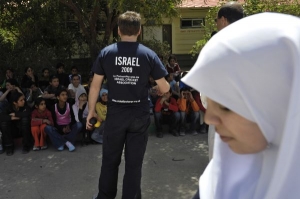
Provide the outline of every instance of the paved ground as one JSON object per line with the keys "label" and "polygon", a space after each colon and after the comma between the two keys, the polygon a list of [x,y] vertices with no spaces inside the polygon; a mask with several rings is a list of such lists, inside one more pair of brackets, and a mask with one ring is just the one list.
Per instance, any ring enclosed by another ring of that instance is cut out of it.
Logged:
{"label": "paved ground", "polygon": [[[4,154],[0,155],[0,199],[91,199],[93,194],[97,193],[98,178],[100,173],[101,159],[101,145],[91,145],[83,147],[78,143],[76,146],[76,151],[71,153],[67,151],[59,152],[51,146],[48,150],[36,152],[32,151],[28,154],[24,155],[21,154],[21,147],[17,148],[14,155],[9,157]],[[150,125],[149,132],[149,139],[143,165],[142,194],[144,199],[190,199],[194,194],[198,186],[198,177],[202,173],[208,162],[207,134],[194,136],[188,135],[181,137],[175,137],[166,133],[163,139],[156,138],[153,132],[154,127]],[[116,198],[119,199],[122,187],[122,177],[124,173],[124,161],[122,161],[120,168],[119,175],[118,194]]]}

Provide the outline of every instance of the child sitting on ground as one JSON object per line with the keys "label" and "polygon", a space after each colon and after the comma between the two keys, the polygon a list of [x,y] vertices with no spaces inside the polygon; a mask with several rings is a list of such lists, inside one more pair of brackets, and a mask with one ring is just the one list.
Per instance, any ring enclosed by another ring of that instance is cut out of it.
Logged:
{"label": "child sitting on ground", "polygon": [[82,125],[80,122],[76,122],[73,111],[70,105],[67,101],[68,97],[67,90],[65,89],[61,89],[56,92],[56,96],[58,101],[52,108],[51,112],[55,127],[47,125],[45,128],[46,133],[50,138],[54,146],[60,151],[64,150],[64,146],[65,144],[68,148],[70,152],[75,150],[75,146],[73,144],[75,141],[77,134],[81,131],[82,127]]}
{"label": "child sitting on ground", "polygon": [[51,75],[49,79],[49,83],[50,85],[45,89],[43,94],[42,96],[46,101],[46,107],[50,110],[53,105],[57,102],[57,97],[56,99],[55,93],[59,90],[60,90],[65,87],[60,84],[58,76],[52,75]]}
{"label": "child sitting on ground", "polygon": [[[85,89],[78,89],[76,92],[75,97],[75,104],[72,106],[76,122],[80,122],[85,128],[86,124],[86,120],[88,113],[88,104],[87,95]],[[85,129],[84,131],[83,129],[82,144],[87,144],[91,141],[90,139],[91,135],[90,131],[89,131]]]}
{"label": "child sitting on ground", "polygon": [[34,108],[35,104],[35,100],[40,97],[41,97],[43,93],[41,89],[38,87],[37,87],[35,82],[29,82],[26,84],[30,85],[30,89],[29,87],[26,94],[26,100],[27,104],[30,108]]}
{"label": "child sitting on ground", "polygon": [[0,114],[0,118],[2,134],[3,144],[7,155],[9,156],[13,155],[14,151],[14,143],[13,139],[22,136],[22,142],[23,146],[22,153],[25,154],[29,152],[32,145],[32,138],[30,130],[30,107],[26,106],[25,97],[22,93],[18,92],[12,92],[10,98],[10,105]]}
{"label": "child sitting on ground", "polygon": [[45,128],[48,124],[49,125],[53,126],[53,121],[51,113],[46,107],[46,100],[41,97],[40,97],[35,100],[35,108],[32,113],[31,116],[31,132],[34,138],[34,142],[33,151],[37,151],[41,149],[43,149],[41,150],[47,149],[46,137]]}
{"label": "child sitting on ground", "polygon": [[107,103],[108,99],[107,94],[108,96],[108,90],[104,89],[101,89],[100,94],[101,97],[99,102],[96,103],[96,106],[97,120],[101,123],[99,127],[95,128],[94,132],[92,133],[91,138],[95,141],[101,144],[103,143],[103,134],[105,123],[107,111]]}

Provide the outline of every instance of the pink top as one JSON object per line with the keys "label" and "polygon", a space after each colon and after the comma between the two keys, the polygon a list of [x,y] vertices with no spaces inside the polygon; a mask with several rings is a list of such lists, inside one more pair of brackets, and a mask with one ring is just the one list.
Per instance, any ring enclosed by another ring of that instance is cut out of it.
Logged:
{"label": "pink top", "polygon": [[55,104],[55,112],[57,120],[58,121],[56,121],[58,125],[67,125],[71,123],[71,117],[69,103],[66,103],[66,110],[64,114],[60,114],[57,108],[57,104]]}

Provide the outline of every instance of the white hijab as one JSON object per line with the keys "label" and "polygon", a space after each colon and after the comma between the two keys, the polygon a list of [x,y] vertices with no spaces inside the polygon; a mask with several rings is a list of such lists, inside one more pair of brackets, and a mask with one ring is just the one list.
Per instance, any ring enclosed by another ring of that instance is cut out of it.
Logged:
{"label": "white hijab", "polygon": [[200,199],[265,199],[300,198],[300,90],[300,19],[292,16],[272,13],[264,13],[247,17],[232,24],[215,35],[202,50],[197,61],[189,73],[183,78],[183,82],[199,91],[213,100],[221,104],[249,120],[256,122],[259,126],[270,146],[260,153],[244,155],[233,153],[226,143],[222,142],[216,133],[213,158],[200,178]]}

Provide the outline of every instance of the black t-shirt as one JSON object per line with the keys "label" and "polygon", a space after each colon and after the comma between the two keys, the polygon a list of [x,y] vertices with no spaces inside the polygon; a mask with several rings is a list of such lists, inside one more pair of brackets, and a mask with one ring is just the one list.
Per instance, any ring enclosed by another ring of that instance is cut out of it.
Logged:
{"label": "black t-shirt", "polygon": [[161,78],[167,75],[167,71],[159,59],[155,52],[137,42],[119,42],[108,46],[101,51],[96,60],[92,69],[93,72],[99,75],[105,75],[107,78],[109,94],[108,97],[108,104],[112,103],[132,105],[139,105],[149,104],[148,99],[148,80],[150,75],[156,80]]}
{"label": "black t-shirt", "polygon": [[51,85],[49,85],[49,86],[45,88],[44,92],[47,92],[49,94],[54,94],[59,90],[64,88],[64,87],[60,85],[56,88]]}

